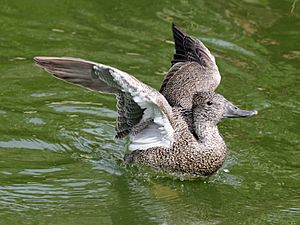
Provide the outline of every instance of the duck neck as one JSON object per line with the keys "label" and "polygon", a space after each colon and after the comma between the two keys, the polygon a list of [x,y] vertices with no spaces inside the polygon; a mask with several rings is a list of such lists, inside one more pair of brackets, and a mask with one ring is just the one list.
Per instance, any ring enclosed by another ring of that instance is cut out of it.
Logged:
{"label": "duck neck", "polygon": [[222,137],[219,132],[218,128],[214,123],[210,122],[198,121],[196,119],[195,124],[195,131],[199,139],[198,142],[203,144],[207,147],[223,146],[225,143]]}

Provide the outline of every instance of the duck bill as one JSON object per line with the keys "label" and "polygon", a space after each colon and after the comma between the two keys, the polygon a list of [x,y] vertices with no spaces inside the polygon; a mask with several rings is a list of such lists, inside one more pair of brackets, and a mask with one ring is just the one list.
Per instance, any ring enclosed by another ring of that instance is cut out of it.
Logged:
{"label": "duck bill", "polygon": [[249,117],[253,116],[257,114],[257,111],[255,110],[244,110],[240,109],[231,103],[232,102],[227,101],[225,105],[226,109],[224,114],[223,115],[224,118],[236,118],[245,117]]}

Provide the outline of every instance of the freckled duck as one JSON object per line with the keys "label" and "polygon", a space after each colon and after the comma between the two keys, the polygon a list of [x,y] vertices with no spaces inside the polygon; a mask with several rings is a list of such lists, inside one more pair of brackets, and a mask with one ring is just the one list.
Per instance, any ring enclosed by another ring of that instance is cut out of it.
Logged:
{"label": "freckled duck", "polygon": [[63,80],[86,87],[93,90],[115,94],[117,99],[117,107],[118,115],[116,127],[117,137],[123,137],[128,136],[131,143],[129,146],[130,154],[124,158],[128,163],[136,163],[162,169],[167,171],[189,176],[208,176],[215,172],[223,163],[225,159],[227,149],[224,141],[218,131],[217,124],[222,118],[233,117],[248,117],[256,114],[256,111],[245,111],[239,109],[229,102],[222,96],[213,92],[199,92],[194,95],[192,100],[193,104],[192,111],[194,119],[194,129],[199,139],[197,140],[188,128],[187,124],[182,116],[182,107],[171,107],[163,95],[154,89],[139,81],[131,75],[114,68],[105,65],[73,58],[39,57],[35,57],[35,62],[40,66],[50,73]]}
{"label": "freckled duck", "polygon": [[[196,177],[208,176],[214,173],[224,162],[227,150],[225,143],[218,130],[217,125],[223,118],[248,117],[257,114],[256,110],[251,111],[241,110],[228,101],[221,95],[213,92],[221,78],[214,78],[209,82],[211,89],[199,88],[196,83],[195,89],[185,90],[189,97],[184,96],[188,104],[186,105],[174,97],[168,98],[168,88],[180,88],[185,86],[180,84],[181,72],[191,74],[185,65],[191,66],[192,70],[202,76],[204,62],[214,66],[204,71],[211,71],[203,76],[212,79],[208,76],[221,76],[213,71],[218,71],[213,57],[204,45],[199,40],[198,44],[201,48],[200,52],[204,52],[198,62],[188,62],[185,57],[196,57],[189,54],[183,56],[180,51],[180,47],[176,48],[176,53],[172,62],[174,64],[170,71],[176,67],[177,71],[166,77],[160,92],[139,81],[134,77],[124,72],[112,67],[97,63],[74,58],[58,57],[34,57],[35,63],[59,79],[100,92],[116,94],[118,115],[116,126],[117,138],[129,137],[130,142],[129,147],[130,153],[124,158],[127,162],[149,166],[180,175]],[[188,107],[192,117],[192,123],[188,124],[184,115]],[[199,85],[204,80],[200,78]],[[176,92],[170,91],[171,96]]]}

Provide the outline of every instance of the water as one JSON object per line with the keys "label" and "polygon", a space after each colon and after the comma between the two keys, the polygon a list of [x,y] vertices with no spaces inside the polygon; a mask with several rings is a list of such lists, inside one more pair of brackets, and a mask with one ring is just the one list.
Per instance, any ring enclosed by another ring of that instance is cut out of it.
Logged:
{"label": "water", "polygon": [[[0,224],[171,224],[300,224],[299,103],[299,70],[300,66],[299,31],[299,1],[278,0],[182,1],[85,1],[8,1],[2,0],[0,10],[0,211]],[[114,139],[115,102],[113,96],[101,95],[58,81],[33,65],[32,58],[37,55],[70,56],[83,58],[111,65],[135,75],[138,79],[158,89],[164,74],[168,70],[173,51],[172,38],[170,28],[173,20],[188,33],[203,40],[215,55],[222,75],[222,82],[218,91],[240,107],[259,110],[259,114],[254,118],[225,121],[220,127],[230,151],[224,166],[207,181],[183,181],[153,176],[138,170],[125,169],[121,162],[126,141]]]}

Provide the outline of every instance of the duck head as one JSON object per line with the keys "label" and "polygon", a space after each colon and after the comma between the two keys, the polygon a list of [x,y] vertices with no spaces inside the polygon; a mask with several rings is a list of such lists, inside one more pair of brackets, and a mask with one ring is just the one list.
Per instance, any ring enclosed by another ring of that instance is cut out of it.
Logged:
{"label": "duck head", "polygon": [[217,125],[222,119],[227,118],[231,118],[250,117],[257,114],[257,110],[244,110],[240,109],[221,95],[213,92],[199,92],[194,95],[193,100],[193,110],[194,118],[200,119],[198,121],[208,122],[212,122]]}

